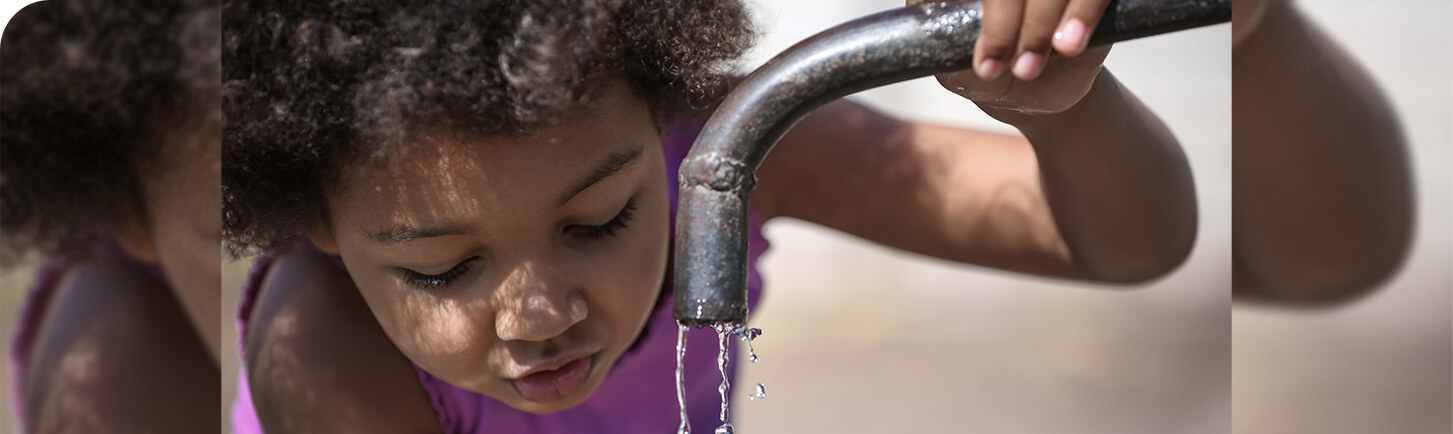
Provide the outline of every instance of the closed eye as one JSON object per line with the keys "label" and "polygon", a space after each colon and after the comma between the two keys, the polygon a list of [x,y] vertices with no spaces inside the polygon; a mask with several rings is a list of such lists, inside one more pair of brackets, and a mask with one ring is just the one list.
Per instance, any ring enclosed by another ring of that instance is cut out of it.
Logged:
{"label": "closed eye", "polygon": [[598,240],[615,236],[619,230],[626,228],[630,222],[636,208],[634,204],[634,199],[630,199],[617,215],[611,220],[604,224],[592,226],[586,225],[572,225],[565,227],[564,231],[567,235],[577,239],[588,240]]}
{"label": "closed eye", "polygon": [[451,284],[460,276],[468,272],[480,257],[472,257],[459,263],[444,273],[434,274],[428,274],[422,273],[406,268],[400,268],[401,273],[405,282],[411,286],[421,289],[439,289],[447,287]]}

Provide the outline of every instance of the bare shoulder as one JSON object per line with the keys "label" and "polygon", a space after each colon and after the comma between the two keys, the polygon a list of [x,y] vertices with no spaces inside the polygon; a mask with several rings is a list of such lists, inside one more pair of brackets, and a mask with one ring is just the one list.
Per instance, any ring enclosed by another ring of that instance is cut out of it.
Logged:
{"label": "bare shoulder", "polygon": [[208,432],[220,425],[219,407],[214,404],[220,393],[220,370],[169,289],[135,264],[115,258],[83,261],[65,272],[40,328],[25,380],[25,421],[32,432],[59,433],[179,433]]}
{"label": "bare shoulder", "polygon": [[268,272],[251,319],[246,340],[246,364],[253,403],[261,423],[269,433],[348,432],[408,433],[441,431],[431,404],[410,363],[385,335],[346,273],[331,263],[329,258],[317,252],[291,252],[279,258]]}

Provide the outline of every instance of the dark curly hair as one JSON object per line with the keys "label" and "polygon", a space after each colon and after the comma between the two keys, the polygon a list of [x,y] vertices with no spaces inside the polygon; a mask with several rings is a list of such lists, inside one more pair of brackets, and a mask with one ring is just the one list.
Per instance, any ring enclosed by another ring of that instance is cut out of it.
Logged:
{"label": "dark curly hair", "polygon": [[378,155],[405,131],[435,127],[461,128],[474,134],[520,134],[528,131],[570,106],[598,76],[624,77],[658,116],[687,105],[703,108],[719,96],[730,64],[747,49],[753,34],[745,7],[737,0],[525,0],[409,2],[378,0],[315,2],[224,1],[223,237],[234,257],[276,247],[299,234],[304,226],[326,219],[326,193],[345,164]]}
{"label": "dark curly hair", "polygon": [[0,256],[11,258],[33,252],[60,253],[78,249],[107,234],[111,223],[146,221],[141,175],[170,163],[162,144],[166,135],[220,121],[220,5],[214,0],[129,1],[123,0],[50,0],[32,4],[18,12],[5,28],[0,48],[0,154],[0,229],[7,237]]}

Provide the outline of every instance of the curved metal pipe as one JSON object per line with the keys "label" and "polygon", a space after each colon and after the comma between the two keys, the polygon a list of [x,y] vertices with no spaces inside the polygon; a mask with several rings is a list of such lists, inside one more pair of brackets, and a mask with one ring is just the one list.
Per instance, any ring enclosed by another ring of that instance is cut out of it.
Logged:
{"label": "curved metal pipe", "polygon": [[[925,3],[874,14],[835,27],[811,37],[786,50],[752,73],[729,94],[706,124],[680,168],[680,188],[675,247],[675,318],[687,325],[703,326],[718,322],[744,322],[747,308],[747,198],[755,183],[755,169],[784,133],[805,115],[828,102],[870,88],[934,74],[970,69],[982,12],[981,3],[959,0],[939,3]],[[1230,21],[1231,0],[1113,0],[1090,40],[1092,46]]]}

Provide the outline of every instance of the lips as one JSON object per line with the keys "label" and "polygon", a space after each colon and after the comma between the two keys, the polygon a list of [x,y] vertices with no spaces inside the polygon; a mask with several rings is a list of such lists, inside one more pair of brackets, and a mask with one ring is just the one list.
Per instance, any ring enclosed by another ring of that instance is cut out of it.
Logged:
{"label": "lips", "polygon": [[555,369],[536,371],[513,381],[515,386],[526,399],[540,403],[546,403],[554,401],[574,393],[584,386],[592,362],[591,357],[582,357],[571,361]]}

